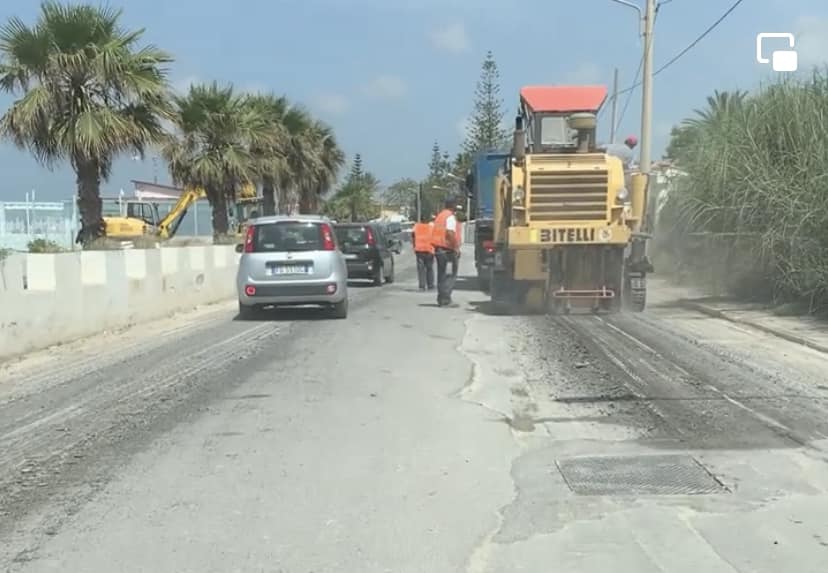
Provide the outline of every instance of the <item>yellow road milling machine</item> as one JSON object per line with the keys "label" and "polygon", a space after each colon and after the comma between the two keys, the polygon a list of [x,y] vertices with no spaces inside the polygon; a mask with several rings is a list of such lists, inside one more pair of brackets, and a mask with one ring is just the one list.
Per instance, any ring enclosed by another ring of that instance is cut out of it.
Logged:
{"label": "yellow road milling machine", "polygon": [[499,173],[495,189],[494,237],[495,253],[491,279],[491,297],[496,306],[511,306],[537,312],[567,313],[574,308],[617,312],[624,308],[637,312],[643,311],[646,303],[646,274],[653,269],[646,255],[647,236],[642,231],[647,202],[647,175],[625,170],[621,160],[596,149],[596,114],[608,96],[605,86],[532,86],[522,88],[512,151]]}

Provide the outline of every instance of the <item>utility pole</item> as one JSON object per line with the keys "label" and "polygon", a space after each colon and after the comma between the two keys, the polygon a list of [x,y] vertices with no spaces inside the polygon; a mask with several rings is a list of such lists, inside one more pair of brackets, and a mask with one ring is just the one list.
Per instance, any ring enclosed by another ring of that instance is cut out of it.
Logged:
{"label": "utility pole", "polygon": [[422,182],[418,183],[417,200],[417,222],[420,222],[422,219],[421,213],[422,205]]}
{"label": "utility pole", "polygon": [[613,85],[612,108],[611,112],[610,143],[615,144],[616,132],[617,113],[618,101],[618,68],[615,68],[614,73]]}
{"label": "utility pole", "polygon": [[654,23],[656,12],[656,0],[646,0],[646,7],[644,18],[644,51],[642,89],[641,137],[640,170],[644,175],[649,175],[651,167],[651,152],[652,142],[651,138],[652,126],[652,82],[653,60],[653,43]]}

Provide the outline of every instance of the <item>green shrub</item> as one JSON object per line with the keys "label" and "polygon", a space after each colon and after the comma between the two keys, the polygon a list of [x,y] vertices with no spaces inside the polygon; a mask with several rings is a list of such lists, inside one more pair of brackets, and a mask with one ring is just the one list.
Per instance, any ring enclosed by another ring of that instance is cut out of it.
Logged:
{"label": "green shrub", "polygon": [[47,239],[39,238],[33,240],[28,243],[27,248],[30,253],[56,253],[63,252],[65,249],[55,242]]}

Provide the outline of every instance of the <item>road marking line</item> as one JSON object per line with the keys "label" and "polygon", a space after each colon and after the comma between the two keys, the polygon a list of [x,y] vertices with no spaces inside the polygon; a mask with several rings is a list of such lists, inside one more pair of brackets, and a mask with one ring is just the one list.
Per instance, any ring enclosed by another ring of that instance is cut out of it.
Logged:
{"label": "road marking line", "polygon": [[754,409],[731,397],[714,386],[708,384],[707,388],[713,391],[730,403],[750,413],[767,424],[784,431],[794,434],[794,430],[772,418]]}
{"label": "road marking line", "polygon": [[686,376],[693,376],[688,371],[674,361],[667,358],[647,344],[620,328],[608,322],[602,317],[596,317],[611,329],[622,335],[653,354],[658,358],[672,365],[677,370]]}

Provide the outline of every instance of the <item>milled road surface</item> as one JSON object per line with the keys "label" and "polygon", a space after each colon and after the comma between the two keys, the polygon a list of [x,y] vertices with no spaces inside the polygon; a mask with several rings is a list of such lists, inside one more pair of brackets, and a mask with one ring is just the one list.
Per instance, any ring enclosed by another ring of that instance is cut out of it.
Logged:
{"label": "milled road surface", "polygon": [[[91,572],[504,572],[828,572],[828,356],[747,328],[678,308],[657,291],[646,314],[603,317],[494,316],[469,279],[458,284],[456,309],[437,309],[432,294],[417,293],[409,255],[404,255],[395,285],[352,290],[355,302],[346,321],[314,320],[318,315],[296,312],[252,322],[234,321],[233,305],[224,305],[31,356],[0,371],[0,570]],[[463,275],[473,273],[469,252],[463,259]]]}

